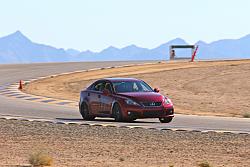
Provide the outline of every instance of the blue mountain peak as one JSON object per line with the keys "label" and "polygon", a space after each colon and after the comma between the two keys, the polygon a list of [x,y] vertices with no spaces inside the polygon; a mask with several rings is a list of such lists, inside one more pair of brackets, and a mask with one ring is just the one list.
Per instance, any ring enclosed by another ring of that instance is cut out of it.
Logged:
{"label": "blue mountain peak", "polygon": [[207,43],[201,40],[199,40],[199,41],[194,44],[196,45],[207,45]]}
{"label": "blue mountain peak", "polygon": [[169,43],[182,44],[187,44],[187,42],[181,38],[176,38],[168,42]]}
{"label": "blue mountain peak", "polygon": [[18,31],[15,32],[9,35],[4,37],[5,39],[17,41],[22,42],[31,42],[26,36],[21,33],[22,32],[18,30]]}
{"label": "blue mountain peak", "polygon": [[133,44],[128,46],[127,46],[121,49],[135,49],[140,48]]}

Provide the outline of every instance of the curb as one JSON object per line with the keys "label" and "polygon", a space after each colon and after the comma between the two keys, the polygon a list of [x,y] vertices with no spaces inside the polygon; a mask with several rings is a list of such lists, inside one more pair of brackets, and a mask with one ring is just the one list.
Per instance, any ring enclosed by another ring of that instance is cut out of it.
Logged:
{"label": "curb", "polygon": [[80,121],[76,122],[72,121],[63,121],[50,119],[42,118],[32,118],[17,116],[12,116],[0,115],[0,119],[9,120],[23,121],[34,122],[41,122],[46,123],[59,124],[72,126],[76,125],[77,126],[86,126],[105,127],[121,128],[132,129],[139,129],[158,130],[163,132],[172,131],[177,132],[181,132],[204,133],[213,133],[228,134],[228,135],[232,134],[245,135],[249,135],[250,133],[250,132],[234,131],[214,130],[200,130],[180,128],[170,128],[172,127],[166,128],[157,128],[141,126],[130,125],[114,124],[110,124],[109,122],[105,123],[90,121]]}

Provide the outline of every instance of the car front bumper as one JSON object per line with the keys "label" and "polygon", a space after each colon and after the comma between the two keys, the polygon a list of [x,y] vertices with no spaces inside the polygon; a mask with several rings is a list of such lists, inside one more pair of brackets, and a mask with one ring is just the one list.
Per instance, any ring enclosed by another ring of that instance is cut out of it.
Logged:
{"label": "car front bumper", "polygon": [[145,107],[141,108],[126,108],[124,112],[125,112],[124,115],[125,117],[134,119],[139,118],[157,118],[170,117],[174,117],[174,107],[165,108],[163,107]]}

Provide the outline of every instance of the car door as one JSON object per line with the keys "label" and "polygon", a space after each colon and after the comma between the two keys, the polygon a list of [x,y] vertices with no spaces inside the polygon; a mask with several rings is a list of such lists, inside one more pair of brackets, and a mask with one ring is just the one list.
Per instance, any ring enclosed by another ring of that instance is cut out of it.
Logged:
{"label": "car door", "polygon": [[105,82],[103,81],[98,81],[100,82],[96,82],[92,87],[90,91],[88,91],[88,97],[90,110],[92,114],[97,115],[100,113],[101,113],[101,108],[102,110],[101,103],[101,96],[103,92],[103,90],[105,86]]}
{"label": "car door", "polygon": [[110,82],[106,82],[105,84],[105,88],[103,88],[109,91],[109,93],[108,94],[104,94],[104,92],[101,96],[101,114],[110,115],[112,114],[112,104],[114,100],[113,96],[113,92],[112,85]]}

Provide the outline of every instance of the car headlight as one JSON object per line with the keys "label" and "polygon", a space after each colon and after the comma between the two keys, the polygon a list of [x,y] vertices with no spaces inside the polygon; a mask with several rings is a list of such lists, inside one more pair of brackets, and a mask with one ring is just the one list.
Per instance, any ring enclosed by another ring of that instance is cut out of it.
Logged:
{"label": "car headlight", "polygon": [[172,104],[172,102],[169,98],[165,97],[165,99],[164,103],[168,105],[168,104]]}
{"label": "car headlight", "polygon": [[126,99],[128,100],[125,100],[126,104],[131,105],[139,106],[141,105],[136,102],[130,99]]}

